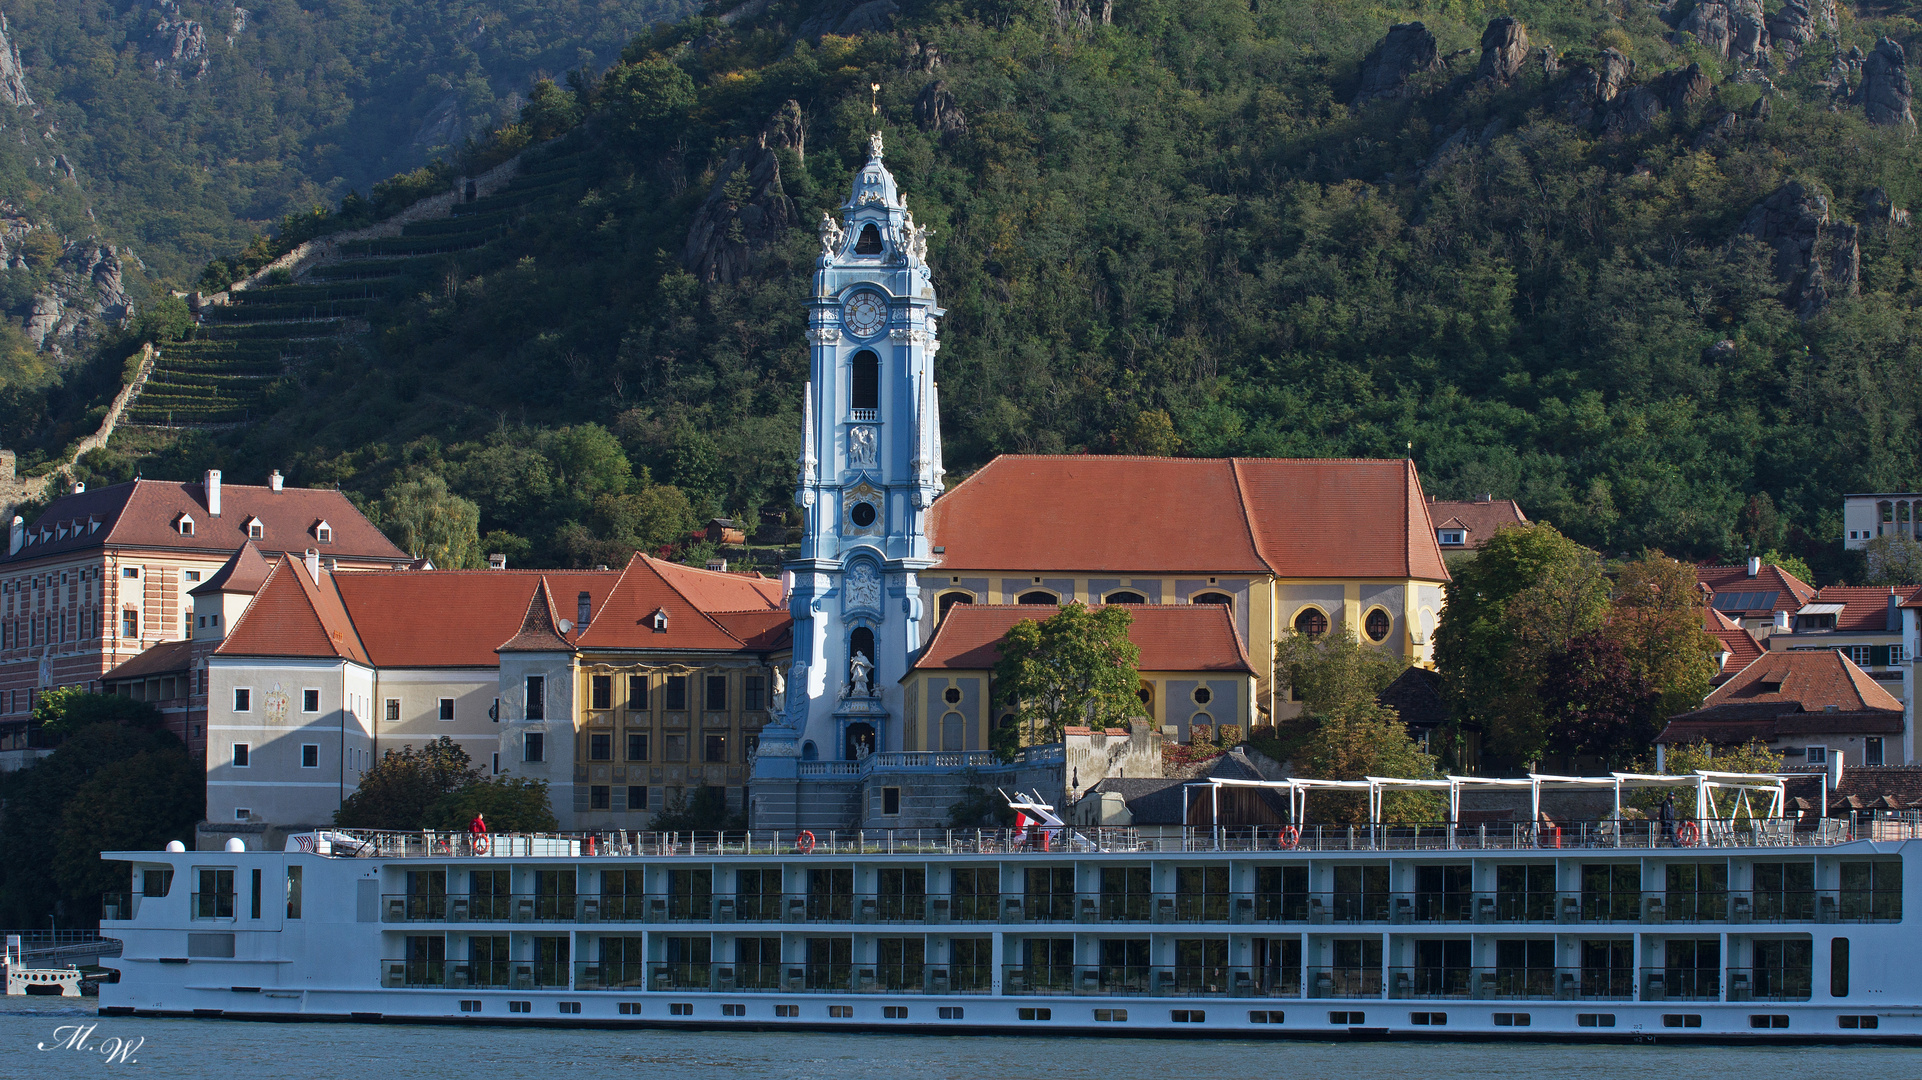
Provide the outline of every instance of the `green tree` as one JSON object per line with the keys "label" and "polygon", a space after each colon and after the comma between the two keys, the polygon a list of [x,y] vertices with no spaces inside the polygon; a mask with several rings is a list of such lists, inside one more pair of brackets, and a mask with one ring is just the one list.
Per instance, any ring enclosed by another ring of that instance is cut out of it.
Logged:
{"label": "green tree", "polygon": [[1654,553],[1623,566],[1617,576],[1603,634],[1618,644],[1632,674],[1660,696],[1657,705],[1660,717],[1672,716],[1697,707],[1706,696],[1717,667],[1714,658],[1721,646],[1703,629],[1707,606],[1693,567]]}
{"label": "green tree", "polygon": [[1897,587],[1922,583],[1922,543],[1908,536],[1893,533],[1872,538],[1865,547],[1867,574],[1864,585]]}
{"label": "green tree", "polygon": [[[1669,747],[1664,756],[1664,768],[1658,771],[1671,775],[1690,775],[1699,770],[1755,774],[1779,774],[1785,769],[1785,759],[1757,738],[1744,744],[1716,746],[1705,741]],[[1715,816],[1725,817],[1736,814],[1743,801],[1738,791],[1711,791],[1711,803]],[[1647,789],[1636,798],[1637,804],[1651,809],[1662,801],[1663,793]],[[1651,763],[1644,761],[1635,764],[1630,771],[1646,773],[1658,772]],[[1766,814],[1768,806],[1755,806],[1752,793],[1749,797],[1750,813]],[[1694,806],[1679,807],[1682,816],[1694,816]]]}
{"label": "green tree", "polygon": [[731,814],[727,811],[725,790],[719,787],[705,784],[693,790],[691,795],[681,797],[653,817],[649,826],[653,832],[673,832],[739,831],[745,829],[747,824],[745,814]]}
{"label": "green tree", "polygon": [[564,133],[579,123],[582,113],[579,100],[576,95],[558,86],[551,79],[540,79],[530,91],[528,103],[521,110],[519,119],[534,141],[543,142]]}
{"label": "green tree", "polygon": [[559,827],[552,809],[548,785],[544,780],[503,775],[495,777],[474,777],[456,789],[440,796],[427,807],[422,816],[423,828],[456,831],[467,829],[477,816],[483,816],[491,832],[551,832]]}
{"label": "green tree", "polygon": [[[1408,779],[1435,779],[1438,775],[1436,758],[1422,751],[1392,710],[1370,704],[1349,715],[1314,717],[1314,727],[1297,759],[1300,776],[1317,779],[1357,780],[1372,776]],[[1434,791],[1397,791],[1384,794],[1381,819],[1390,822],[1432,822],[1442,820],[1446,804]],[[1315,792],[1310,802],[1312,820],[1335,823],[1367,822],[1368,810],[1366,796]]]}
{"label": "green tree", "polygon": [[1598,632],[1575,638],[1566,649],[1550,657],[1539,690],[1545,713],[1550,722],[1550,746],[1561,753],[1594,755],[1611,768],[1626,767],[1639,755],[1643,755],[1660,728],[1660,692],[1650,687],[1645,678],[1634,669],[1619,642]]}
{"label": "green tree", "polygon": [[1565,650],[1570,640],[1599,628],[1606,614],[1608,584],[1596,553],[1572,541],[1551,526],[1539,523],[1499,529],[1472,561],[1461,566],[1445,589],[1446,607],[1435,637],[1435,658],[1445,694],[1457,721],[1477,721],[1488,734],[1487,746],[1497,768],[1513,768],[1535,761],[1547,744],[1546,722],[1536,690],[1550,657]]}
{"label": "green tree", "polygon": [[1815,576],[1807,561],[1796,555],[1784,553],[1771,548],[1759,557],[1764,565],[1777,567],[1807,584],[1815,585]]}
{"label": "green tree", "polygon": [[373,829],[416,830],[426,827],[428,811],[444,798],[481,779],[465,750],[449,736],[443,736],[417,749],[411,746],[387,751],[362,777],[355,791],[344,800],[334,816],[335,824],[345,827]]}
{"label": "green tree", "polygon": [[160,727],[163,718],[152,704],[117,695],[91,693],[79,687],[51,689],[40,693],[35,700],[32,716],[50,735],[65,736],[89,725],[101,723],[120,723],[151,729]]}
{"label": "green tree", "polygon": [[1315,715],[1372,716],[1378,712],[1393,712],[1377,704],[1380,693],[1411,664],[1408,659],[1394,652],[1362,644],[1353,633],[1329,633],[1312,636],[1290,630],[1277,639],[1274,676],[1278,690],[1288,691],[1302,703],[1304,713]]}
{"label": "green tree", "polygon": [[993,732],[992,747],[1008,761],[1021,746],[1059,742],[1066,726],[1084,724],[1092,726],[1124,725],[1143,710],[1139,698],[1138,649],[1128,638],[1132,617],[1123,607],[1105,606],[1095,611],[1079,603],[1070,603],[1050,618],[1017,622],[1002,640],[993,678],[995,709],[1012,708],[1016,725]]}
{"label": "green tree", "polygon": [[670,134],[695,106],[697,98],[694,82],[686,72],[658,54],[619,65],[609,71],[602,84],[598,105],[626,136],[645,139],[658,139]]}
{"label": "green tree", "polygon": [[72,915],[86,923],[86,904],[104,892],[128,890],[129,864],[101,860],[102,851],[158,851],[175,839],[192,848],[196,823],[205,816],[206,775],[203,768],[178,743],[141,752],[103,765],[83,782],[61,808],[57,853],[51,871]]}
{"label": "green tree", "polygon": [[378,508],[380,524],[397,545],[416,558],[427,558],[440,569],[476,568],[483,565],[479,539],[479,510],[475,503],[451,493],[445,480],[434,473],[419,479],[398,482],[387,489]]}

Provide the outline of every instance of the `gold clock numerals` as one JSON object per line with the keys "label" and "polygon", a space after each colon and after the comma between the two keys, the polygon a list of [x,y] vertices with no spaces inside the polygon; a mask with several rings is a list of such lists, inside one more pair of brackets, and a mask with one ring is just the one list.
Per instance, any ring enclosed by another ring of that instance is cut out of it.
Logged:
{"label": "gold clock numerals", "polygon": [[858,337],[865,338],[874,336],[885,326],[887,318],[887,308],[881,297],[875,293],[864,291],[854,295],[844,304],[843,319],[850,332]]}

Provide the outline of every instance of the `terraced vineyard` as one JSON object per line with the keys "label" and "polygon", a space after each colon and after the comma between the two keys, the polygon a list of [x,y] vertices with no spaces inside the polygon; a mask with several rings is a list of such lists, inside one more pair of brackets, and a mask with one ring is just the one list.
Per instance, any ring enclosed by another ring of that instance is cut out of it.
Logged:
{"label": "terraced vineyard", "polygon": [[272,411],[276,394],[291,391],[303,359],[338,345],[363,331],[379,308],[439,272],[454,255],[479,249],[504,236],[523,215],[538,205],[575,193],[582,183],[588,155],[575,148],[526,162],[515,178],[496,193],[455,206],[449,216],[407,224],[399,236],[340,242],[335,260],[314,265],[295,282],[262,285],[230,294],[229,304],[205,309],[194,339],[165,346],[127,416],[127,424],[169,427],[245,424]]}

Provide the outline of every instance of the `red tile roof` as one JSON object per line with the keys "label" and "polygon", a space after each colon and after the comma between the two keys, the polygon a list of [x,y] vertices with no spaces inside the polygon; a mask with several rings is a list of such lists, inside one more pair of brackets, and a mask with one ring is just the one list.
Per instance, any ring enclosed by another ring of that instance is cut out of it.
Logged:
{"label": "red tile roof", "polygon": [[[1227,607],[1199,603],[1195,605],[1123,605],[1134,618],[1128,637],[1140,649],[1139,671],[1227,671],[1249,673],[1254,672]],[[1049,617],[1056,609],[1031,605],[957,605],[951,608],[912,669],[990,670],[999,659],[998,643],[1017,622]]]}
{"label": "red tile roof", "polygon": [[1045,567],[1080,572],[1141,573],[1273,573],[1285,577],[1407,577],[1448,580],[1413,465],[1404,460],[1294,460],[1001,455],[935,502],[928,527],[946,570],[1022,570]]}
{"label": "red tile roof", "polygon": [[[208,511],[205,484],[142,479],[65,496],[55,499],[27,530],[32,541],[0,563],[109,546],[157,549],[206,554],[228,554],[248,540],[247,523],[258,517],[265,533],[259,543],[266,553],[300,553],[313,547],[329,558],[404,563],[410,558],[369,522],[338,490],[287,487],[277,493],[268,486],[221,484],[222,515],[216,519]],[[323,520],[331,527],[332,542],[320,543],[314,529]],[[181,535],[178,524],[183,514],[194,518],[193,536]]]}
{"label": "red tile roof", "polygon": [[692,603],[707,611],[784,610],[781,581],[755,573],[745,574],[716,571],[668,562],[644,556],[656,572]]}
{"label": "red tile roof", "polygon": [[725,612],[710,612],[711,617],[725,630],[751,651],[771,651],[787,647],[792,642],[792,616],[786,609],[769,611]]}
{"label": "red tile roof", "polygon": [[1902,704],[1846,657],[1832,649],[1764,653],[1708,696],[1701,708],[1673,717],[1656,742],[1663,743],[1692,742],[1702,738],[1721,743],[1791,734],[1851,732],[1898,733],[1902,730]]}
{"label": "red tile roof", "polygon": [[569,651],[573,647],[561,633],[551,590],[546,579],[542,577],[535,584],[524,611],[523,617],[514,634],[497,647],[496,652],[530,652]]}
{"label": "red tile roof", "polygon": [[157,643],[100,676],[103,682],[118,681],[157,674],[183,672],[191,668],[195,642],[190,639]]}
{"label": "red tile roof", "polygon": [[1458,548],[1451,544],[1450,550],[1479,549],[1500,527],[1527,523],[1528,519],[1513,499],[1493,499],[1462,501],[1437,500],[1430,497],[1428,510],[1437,530],[1457,528],[1465,532],[1465,543]]}
{"label": "red tile roof", "polygon": [[[1762,566],[1754,577],[1749,576],[1746,566],[1717,566],[1697,565],[1697,581],[1725,603],[1713,605],[1732,617],[1767,618],[1780,611],[1794,612],[1810,599],[1816,589],[1781,568],[1769,565]],[[1748,600],[1738,607],[1727,606],[1728,601],[1739,594],[1748,594]]]}
{"label": "red tile roof", "polygon": [[309,577],[305,563],[299,559],[282,559],[273,566],[261,588],[215,652],[222,656],[305,657],[339,658],[373,666],[334,587],[334,575],[323,571],[318,582]]}
{"label": "red tile roof", "polygon": [[233,593],[251,595],[258,592],[272,566],[252,542],[242,544],[219,570],[204,582],[188,591],[193,596]]}
{"label": "red tile roof", "polygon": [[499,662],[495,651],[520,631],[530,600],[540,582],[547,582],[554,598],[558,617],[573,619],[579,592],[588,591],[593,610],[598,611],[621,576],[619,571],[565,570],[463,570],[341,573],[333,578],[373,662],[380,667],[493,667]]}
{"label": "red tile roof", "polygon": [[1752,633],[1738,623],[1712,608],[1705,608],[1704,630],[1719,641],[1728,654],[1727,660],[1712,679],[1712,684],[1718,686],[1745,668],[1766,651]]}
{"label": "red tile roof", "polygon": [[[691,597],[734,602],[751,598],[764,602],[771,596],[765,585],[771,585],[774,603],[778,605],[779,581],[696,571],[636,553],[622,572],[620,580],[587,631],[574,640],[580,648],[623,649],[663,649],[735,652],[748,646]],[[739,629],[764,643],[789,616],[785,611],[757,603],[753,618],[740,620]],[[667,614],[666,631],[658,632],[651,627],[657,610]],[[688,593],[676,586],[687,585]]]}
{"label": "red tile roof", "polygon": [[1897,609],[1922,593],[1922,587],[1915,586],[1889,587],[1859,587],[1830,585],[1817,590],[1810,602],[1821,604],[1845,604],[1844,610],[1837,614],[1835,630],[1840,633],[1887,633],[1888,627],[1889,597],[1895,596]]}

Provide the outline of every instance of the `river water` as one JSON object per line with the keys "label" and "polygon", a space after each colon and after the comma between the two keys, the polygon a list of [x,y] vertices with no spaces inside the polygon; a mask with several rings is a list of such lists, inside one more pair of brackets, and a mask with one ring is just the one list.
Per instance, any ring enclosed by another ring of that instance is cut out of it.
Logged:
{"label": "river water", "polygon": [[[1731,1076],[1922,1076],[1922,1050],[1887,1047],[1756,1047],[1382,1042],[1376,1043],[1258,1042],[1194,1040],[693,1032],[647,1030],[468,1028],[428,1025],[286,1024],[96,1016],[93,999],[0,998],[0,1078],[11,1080],[118,1075],[221,1080],[442,1080],[447,1077],[527,1078],[794,1078],[798,1080],[1018,1080],[1125,1080],[1166,1077],[1307,1078],[1422,1080],[1611,1080],[1657,1075],[1664,1080],[1724,1080]],[[70,1049],[72,1025],[94,1025],[84,1049]]]}

